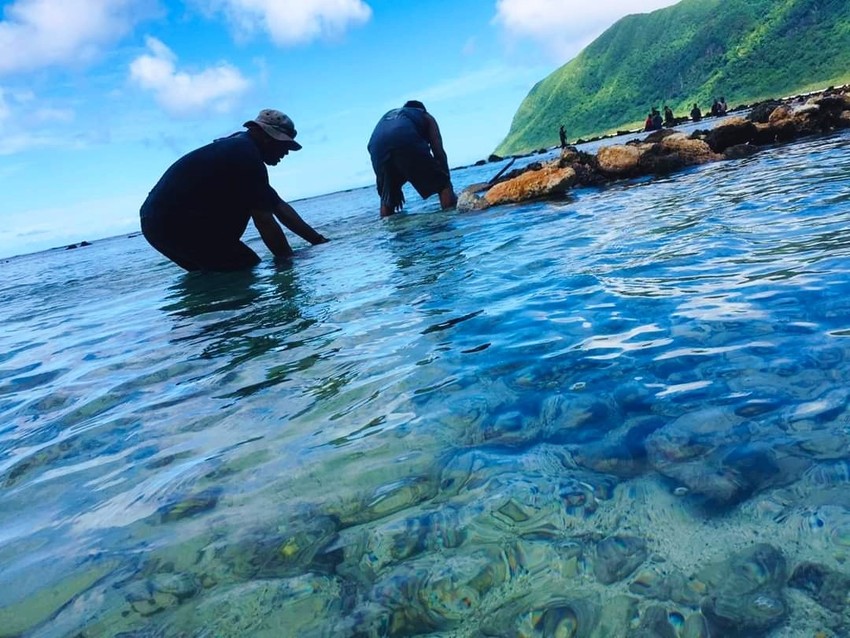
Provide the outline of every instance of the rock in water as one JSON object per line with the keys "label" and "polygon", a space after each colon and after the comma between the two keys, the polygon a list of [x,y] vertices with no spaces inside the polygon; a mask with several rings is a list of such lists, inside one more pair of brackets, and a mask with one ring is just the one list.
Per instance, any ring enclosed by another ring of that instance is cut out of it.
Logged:
{"label": "rock in water", "polygon": [[645,541],[641,538],[628,536],[614,536],[601,540],[597,545],[594,566],[594,572],[598,580],[604,584],[611,584],[627,577],[641,564],[646,560],[648,554]]}
{"label": "rock in water", "polygon": [[708,566],[699,574],[709,586],[709,594],[701,604],[702,611],[712,627],[717,629],[724,636],[759,636],[781,623],[787,615],[787,607],[781,591],[787,577],[786,559],[779,550],[768,544],[759,544],[727,557],[725,561]]}

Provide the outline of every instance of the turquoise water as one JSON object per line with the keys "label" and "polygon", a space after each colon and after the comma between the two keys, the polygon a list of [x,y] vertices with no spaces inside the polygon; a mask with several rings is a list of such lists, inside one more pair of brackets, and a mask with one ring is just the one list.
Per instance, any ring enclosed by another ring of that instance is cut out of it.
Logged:
{"label": "turquoise water", "polygon": [[[653,635],[698,636],[697,622],[741,622],[746,636],[848,636],[845,600],[832,601],[809,573],[829,574],[839,593],[850,574],[850,403],[850,135],[844,133],[660,178],[576,191],[563,201],[507,206],[475,213],[443,212],[409,194],[409,213],[380,221],[372,187],[297,202],[298,211],[333,242],[312,248],[299,243],[293,264],[275,266],[255,236],[249,240],[265,261],[248,275],[185,275],[133,235],[6,260],[0,269],[0,636],[625,636],[656,623]],[[457,187],[490,178],[500,163],[456,172]],[[737,590],[730,574],[749,574]]]}

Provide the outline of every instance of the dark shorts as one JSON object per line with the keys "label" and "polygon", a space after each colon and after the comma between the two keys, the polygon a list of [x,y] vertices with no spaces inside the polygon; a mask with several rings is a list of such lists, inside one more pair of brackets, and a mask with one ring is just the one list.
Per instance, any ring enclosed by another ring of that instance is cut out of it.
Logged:
{"label": "dark shorts", "polygon": [[380,166],[373,166],[376,174],[377,189],[383,204],[394,209],[404,201],[401,195],[401,186],[409,181],[423,199],[440,192],[450,184],[450,177],[431,154],[417,149],[400,149],[391,152],[389,158]]}
{"label": "dark shorts", "polygon": [[188,271],[214,271],[223,272],[249,269],[257,265],[261,261],[257,254],[240,240],[227,239],[203,233],[193,229],[158,223],[142,216],[141,223],[142,233],[150,245],[174,263]]}

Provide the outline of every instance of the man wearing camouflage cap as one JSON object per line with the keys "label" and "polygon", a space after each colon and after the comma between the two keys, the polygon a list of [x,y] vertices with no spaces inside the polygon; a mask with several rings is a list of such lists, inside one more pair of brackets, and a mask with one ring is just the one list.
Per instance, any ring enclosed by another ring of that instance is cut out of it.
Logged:
{"label": "man wearing camouflage cap", "polygon": [[324,243],[328,240],[307,224],[289,204],[281,199],[270,185],[266,165],[274,166],[291,151],[303,148],[295,139],[297,133],[291,119],[280,111],[265,108],[256,118],[245,123],[246,130],[216,140],[183,156],[168,169],[150,192],[140,211],[142,232],[153,248],[187,271],[231,271],[251,268],[260,262],[258,255],[240,240],[251,219],[263,241],[275,257],[289,257],[293,252],[279,223],[312,244]]}

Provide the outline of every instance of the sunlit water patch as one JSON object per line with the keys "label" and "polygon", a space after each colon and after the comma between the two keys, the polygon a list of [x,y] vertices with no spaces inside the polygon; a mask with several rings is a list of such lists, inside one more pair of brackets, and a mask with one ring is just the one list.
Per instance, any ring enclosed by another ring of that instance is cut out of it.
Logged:
{"label": "sunlit water patch", "polygon": [[[837,135],[665,177],[575,191],[565,199],[456,214],[409,196],[409,213],[381,221],[372,187],[298,202],[299,211],[333,241],[317,247],[300,246],[291,266],[265,262],[252,273],[206,276],[181,274],[136,236],[104,240],[74,251],[53,251],[7,260],[0,289],[0,635],[55,636],[703,636],[709,635],[846,636],[850,543],[848,379],[850,370],[850,137]],[[459,170],[455,185],[485,181],[499,170],[498,164]]]}

